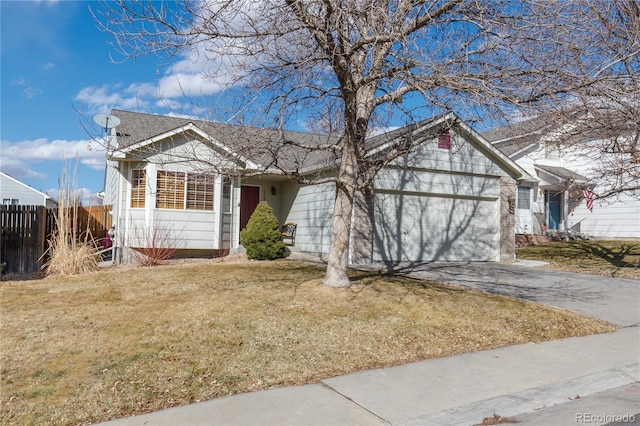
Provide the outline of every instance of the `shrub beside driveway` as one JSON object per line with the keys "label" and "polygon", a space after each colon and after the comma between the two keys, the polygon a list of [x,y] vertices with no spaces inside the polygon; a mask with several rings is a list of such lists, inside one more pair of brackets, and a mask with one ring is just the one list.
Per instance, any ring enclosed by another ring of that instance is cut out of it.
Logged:
{"label": "shrub beside driveway", "polygon": [[324,271],[318,267],[300,262],[277,261],[271,262],[220,263],[206,262],[150,268],[114,269],[69,278],[51,277],[40,280],[3,282],[0,288],[1,317],[0,342],[2,392],[0,401],[2,424],[75,424],[96,422],[241,392],[313,382],[319,379],[361,370],[515,344],[612,331],[611,325],[572,313],[512,299],[420,280],[353,271],[353,288],[338,290],[320,286]]}

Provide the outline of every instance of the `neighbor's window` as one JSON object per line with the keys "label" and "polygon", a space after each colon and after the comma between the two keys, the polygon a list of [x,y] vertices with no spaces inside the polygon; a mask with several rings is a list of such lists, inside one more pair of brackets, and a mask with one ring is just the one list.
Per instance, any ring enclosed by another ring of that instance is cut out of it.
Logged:
{"label": "neighbor's window", "polygon": [[146,170],[140,169],[136,170],[132,170],[131,189],[131,208],[145,208]]}
{"label": "neighbor's window", "polygon": [[215,180],[213,175],[189,175],[187,181],[187,209],[204,210],[213,210],[214,188],[214,184]]}
{"label": "neighbor's window", "polygon": [[9,206],[12,205],[18,205],[19,203],[19,199],[3,198],[3,205]]}
{"label": "neighbor's window", "polygon": [[231,213],[231,196],[232,190],[231,179],[228,177],[223,177],[222,198],[222,213]]}
{"label": "neighbor's window", "polygon": [[438,148],[445,149],[450,149],[451,143],[451,138],[450,131],[451,130],[447,129],[441,133],[438,137]]}
{"label": "neighbor's window", "polygon": [[530,209],[530,199],[531,187],[517,187],[517,209]]}
{"label": "neighbor's window", "polygon": [[186,174],[183,172],[159,171],[157,173],[157,183],[156,208],[171,209],[184,209],[185,203],[185,186]]}

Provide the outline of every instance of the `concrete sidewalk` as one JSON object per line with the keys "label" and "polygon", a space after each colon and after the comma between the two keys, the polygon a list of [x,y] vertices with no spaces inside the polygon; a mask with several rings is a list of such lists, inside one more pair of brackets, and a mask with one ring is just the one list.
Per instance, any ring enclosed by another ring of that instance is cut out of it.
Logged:
{"label": "concrete sidewalk", "polygon": [[[612,333],[533,344],[526,344],[418,362],[396,367],[366,371],[324,380],[320,383],[237,395],[108,422],[109,425],[356,425],[382,424],[405,425],[472,425],[481,423],[483,418],[496,414],[507,417],[529,413],[526,424],[536,424],[536,416],[543,416],[545,408],[625,386],[629,386],[640,380],[640,327],[627,327]],[[631,415],[640,410],[640,394],[631,394],[627,414]]]}
{"label": "concrete sidewalk", "polygon": [[365,371],[324,380],[320,383],[237,395],[108,422],[107,425],[359,425],[382,424],[405,425],[475,425],[494,415],[513,417],[527,425],[572,424],[606,424],[612,419],[634,416],[640,412],[640,307],[640,282],[568,273],[520,266],[521,265],[481,264],[431,264],[395,267],[395,271],[492,292],[508,295],[575,311],[612,322],[622,327],[617,332],[541,343],[532,343],[423,361],[395,367]]}

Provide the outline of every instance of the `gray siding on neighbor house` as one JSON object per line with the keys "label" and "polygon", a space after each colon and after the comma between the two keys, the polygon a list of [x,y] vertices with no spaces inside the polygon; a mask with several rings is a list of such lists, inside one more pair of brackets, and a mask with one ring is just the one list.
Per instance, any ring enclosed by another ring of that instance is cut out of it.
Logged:
{"label": "gray siding on neighbor house", "polygon": [[0,174],[0,198],[3,202],[7,198],[11,204],[13,200],[18,200],[16,204],[23,205],[40,205],[48,207],[54,207],[55,203],[45,194],[23,183],[3,174]]}

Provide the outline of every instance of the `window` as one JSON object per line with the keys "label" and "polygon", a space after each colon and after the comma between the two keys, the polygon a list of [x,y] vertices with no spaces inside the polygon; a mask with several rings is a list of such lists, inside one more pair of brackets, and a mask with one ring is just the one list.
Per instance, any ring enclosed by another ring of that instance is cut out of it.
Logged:
{"label": "window", "polygon": [[530,209],[530,199],[531,187],[517,187],[517,209],[526,209],[526,210]]}
{"label": "window", "polygon": [[185,209],[192,210],[214,210],[214,192],[215,176],[211,175],[193,174],[189,174],[182,172],[157,171],[157,185],[156,208],[181,210]]}
{"label": "window", "polygon": [[145,208],[146,177],[146,170],[132,170],[131,189],[131,208]]}
{"label": "window", "polygon": [[214,188],[214,176],[210,175],[189,175],[187,183],[187,209],[202,210],[213,210]]}
{"label": "window", "polygon": [[3,198],[3,205],[7,206],[14,205],[18,205],[19,203],[19,199],[17,199]]}
{"label": "window", "polygon": [[185,203],[185,188],[186,174],[183,172],[157,171],[157,178],[156,208],[171,209],[184,209]]}
{"label": "window", "polygon": [[451,143],[450,129],[447,129],[441,133],[438,137],[438,148],[445,149],[450,149]]}
{"label": "window", "polygon": [[232,190],[231,179],[228,177],[223,177],[222,198],[222,213],[231,213],[231,194]]}

